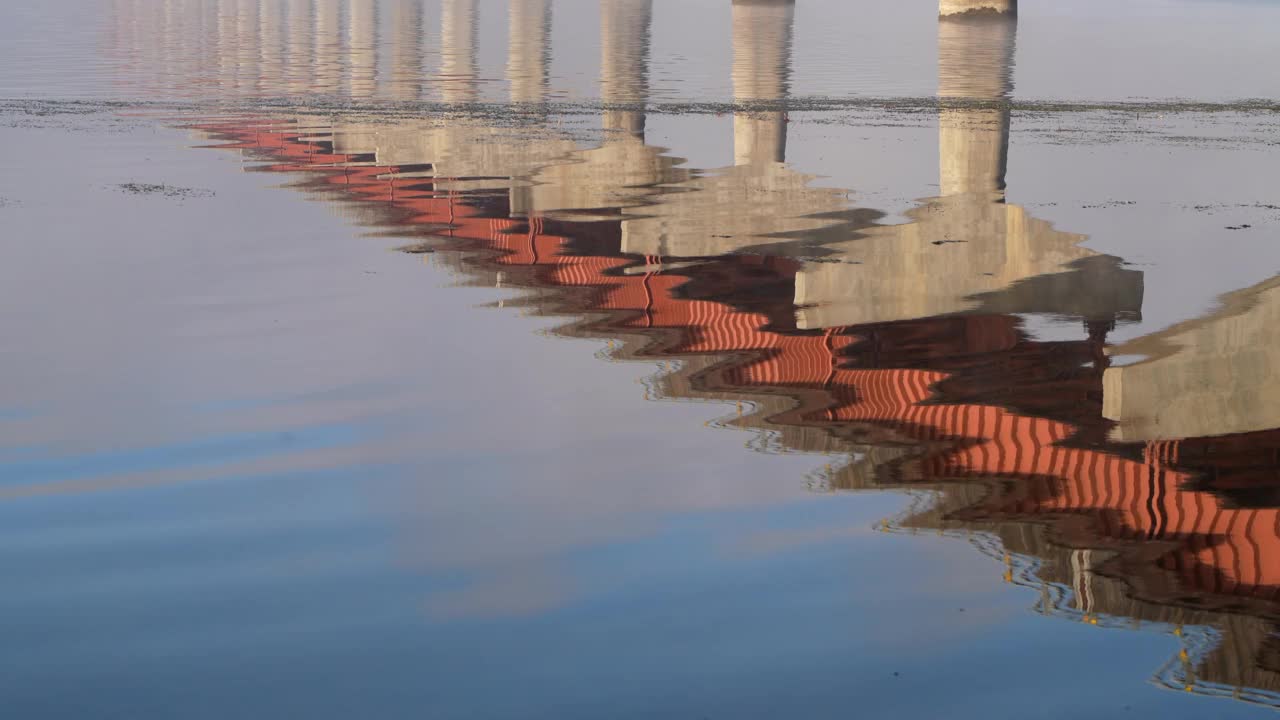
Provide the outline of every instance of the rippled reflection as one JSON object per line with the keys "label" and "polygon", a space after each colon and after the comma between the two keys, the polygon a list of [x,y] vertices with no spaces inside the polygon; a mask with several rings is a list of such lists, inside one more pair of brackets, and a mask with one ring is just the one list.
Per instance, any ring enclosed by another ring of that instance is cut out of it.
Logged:
{"label": "rippled reflection", "polygon": [[836,262],[808,265],[797,272],[798,327],[812,329],[965,313],[1037,313],[1077,317],[1102,327],[1140,314],[1143,294],[1142,273],[1121,268],[1119,259],[1102,256],[1081,246],[1086,237],[1061,231],[1004,201],[1011,112],[1004,101],[1012,89],[1012,53],[1015,25],[1011,19],[982,17],[939,20],[939,156],[941,197],[928,200],[908,213],[913,222],[862,229],[853,240],[837,245]]}
{"label": "rippled reflection", "polygon": [[[1134,365],[1107,369],[1105,376],[1105,416],[1117,424],[1110,436],[1120,442],[1141,442],[1200,436],[1252,433],[1280,426],[1280,404],[1275,381],[1280,363],[1280,307],[1279,278],[1228,295],[1221,309],[1207,317],[1190,321],[1115,348],[1114,353],[1150,356],[1150,360]],[[1267,481],[1264,474],[1254,481]]]}
{"label": "rippled reflection", "polygon": [[507,75],[510,87],[510,99],[514,102],[526,102],[535,103],[545,100],[549,82],[551,13],[552,9],[550,0],[512,0],[509,6],[508,25],[509,29]]}
{"label": "rippled reflection", "polygon": [[600,4],[601,20],[600,34],[601,54],[601,100],[604,105],[604,127],[611,130],[623,130],[644,138],[645,114],[641,107],[648,101],[650,40],[653,6],[652,0],[603,0]]}
{"label": "rippled reflection", "polygon": [[390,45],[391,54],[390,95],[393,99],[411,101],[420,99],[424,88],[425,12],[422,3],[415,0],[399,0],[391,5],[391,25],[394,33]]}
{"label": "rippled reflection", "polygon": [[476,82],[478,78],[477,60],[478,34],[478,9],[475,0],[444,0],[442,14],[440,82],[442,98],[447,102],[462,103],[475,101],[478,97]]}
{"label": "rippled reflection", "polygon": [[[733,89],[735,102],[749,104],[754,101],[777,102],[785,100],[789,94],[789,83],[794,2],[763,2],[746,0],[732,3],[733,29]],[[735,112],[734,131],[735,164],[742,165],[784,162],[786,145],[786,116],[782,110],[764,111],[747,110]]]}
{"label": "rippled reflection", "polygon": [[[881,529],[965,534],[1006,564],[1005,581],[1038,589],[1038,611],[1093,624],[1174,633],[1187,647],[1155,676],[1168,687],[1278,704],[1280,667],[1272,638],[1280,588],[1280,421],[1274,400],[1276,281],[1239,290],[1216,313],[1113,348],[1107,340],[1119,325],[1142,318],[1144,273],[1084,245],[1085,235],[1060,229],[1006,199],[1016,25],[998,17],[938,21],[938,195],[919,200],[899,224],[787,161],[795,2],[732,2],[732,164],[693,169],[672,149],[647,144],[653,4],[648,0],[601,0],[599,133],[587,141],[539,117],[519,122],[478,112],[381,120],[339,118],[323,128],[314,119],[208,120],[199,127],[231,148],[255,151],[268,172],[309,172],[303,190],[335,194],[363,223],[431,241],[412,250],[462,249],[456,269],[472,283],[536,288],[523,302],[544,313],[578,317],[561,334],[615,339],[609,358],[680,360],[646,388],[652,397],[726,399],[739,404],[733,427],[767,431],[760,443],[831,456],[816,484],[834,489],[898,488],[921,492],[917,504]],[[222,3],[214,26],[218,79],[247,95],[338,91],[357,99],[376,97],[385,82],[393,99],[422,96],[426,16],[416,3]],[[509,0],[505,74],[514,105],[542,103],[550,94],[552,2]],[[478,7],[474,0],[446,0],[441,4],[438,91],[447,104],[480,99]],[[1075,337],[1047,342],[1026,331],[1025,317],[1038,315],[1074,321]],[[393,14],[388,72],[380,67],[382,12]],[[145,63],[167,46],[138,42]],[[139,22],[136,9],[117,13],[122,26]],[[1115,364],[1116,355],[1144,356],[1132,365]]]}

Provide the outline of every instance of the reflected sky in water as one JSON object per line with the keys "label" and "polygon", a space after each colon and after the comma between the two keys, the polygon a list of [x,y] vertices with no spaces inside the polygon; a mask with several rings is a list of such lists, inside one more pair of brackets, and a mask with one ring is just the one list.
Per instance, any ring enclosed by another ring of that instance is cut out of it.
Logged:
{"label": "reflected sky in water", "polygon": [[[1188,3],[1025,5],[1020,19],[946,18],[906,3],[481,0],[120,0],[95,5],[11,5],[29,31],[1,51],[49,61],[0,71],[6,166],[0,173],[0,358],[8,380],[0,404],[0,570],[15,586],[1,601],[0,703],[27,717],[261,717],[834,717],[866,712],[955,717],[1254,716],[1280,705],[1275,623],[1280,595],[1280,398],[1275,398],[1276,144],[1271,106],[1072,102],[1150,97],[1221,101],[1275,94],[1261,27],[1277,7]],[[121,104],[64,103],[75,97],[124,98]],[[1149,71],[1176,58],[1194,72]],[[1133,68],[1095,72],[1123,56]]]}

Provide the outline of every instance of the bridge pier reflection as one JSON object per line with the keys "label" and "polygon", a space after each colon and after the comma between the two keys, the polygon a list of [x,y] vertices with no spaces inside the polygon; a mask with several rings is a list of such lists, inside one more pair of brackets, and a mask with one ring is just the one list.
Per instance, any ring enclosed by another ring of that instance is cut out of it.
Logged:
{"label": "bridge pier reflection", "polygon": [[438,77],[441,99],[447,103],[469,103],[478,99],[478,89],[476,85],[478,74],[478,11],[476,0],[444,0],[441,11],[440,65]]}
{"label": "bridge pier reflection", "polygon": [[510,0],[508,8],[509,23],[507,74],[510,100],[514,103],[538,103],[544,101],[548,90],[551,54],[550,45],[551,17],[552,9],[550,0]]}
{"label": "bridge pier reflection", "polygon": [[811,186],[812,177],[785,165],[788,119],[785,107],[789,94],[795,0],[734,0],[732,7],[733,164],[684,181],[674,192],[669,188],[658,203],[637,211],[622,224],[622,251],[631,254],[670,258],[709,257],[757,246],[783,244],[798,238],[813,239],[819,232],[841,226],[848,205],[845,193]]}
{"label": "bridge pier reflection", "polygon": [[[779,103],[789,96],[790,65],[795,6],[794,0],[734,0],[732,11],[733,55],[732,78],[735,103]],[[734,113],[734,153],[736,165],[785,162],[785,153],[787,132],[785,112],[781,109],[760,109],[748,108]]]}
{"label": "bridge pier reflection", "polygon": [[646,104],[649,98],[649,67],[653,0],[600,0],[601,61],[600,70],[602,142],[596,147],[574,151],[538,167],[524,192],[512,195],[511,211],[515,215],[560,215],[571,213],[576,220],[590,220],[592,211],[606,211],[602,218],[616,221],[614,211],[645,203],[645,199],[660,192],[653,187],[686,179],[688,173],[675,169],[681,160],[664,154],[664,149],[645,144]]}
{"label": "bridge pier reflection", "polygon": [[796,276],[797,321],[802,329],[818,329],[962,314],[1031,313],[1078,317],[1090,327],[1090,336],[1099,343],[1117,319],[1138,317],[1143,297],[1142,273],[1122,268],[1118,260],[1081,247],[1085,236],[1061,231],[1016,205],[1006,203],[1006,179],[1016,23],[1013,18],[975,14],[939,20],[939,197],[928,199],[907,214],[913,222],[867,228],[839,247],[838,262],[808,263]]}
{"label": "bridge pier reflection", "polygon": [[603,106],[603,127],[608,130],[625,131],[643,140],[647,118],[642,105],[648,101],[649,80],[648,73],[652,16],[652,0],[602,0],[600,8],[601,18],[601,99]]}
{"label": "bridge pier reflection", "polygon": [[990,13],[1012,15],[1017,14],[1017,0],[940,0],[939,7],[939,13],[942,17],[967,14],[986,14]]}
{"label": "bridge pier reflection", "polygon": [[938,95],[941,105],[939,113],[939,151],[941,196],[977,194],[1003,202],[1004,197],[1011,110],[1007,102],[1013,88],[1012,73],[1016,34],[1016,20],[1008,17],[958,17],[940,18],[938,43],[939,69]]}

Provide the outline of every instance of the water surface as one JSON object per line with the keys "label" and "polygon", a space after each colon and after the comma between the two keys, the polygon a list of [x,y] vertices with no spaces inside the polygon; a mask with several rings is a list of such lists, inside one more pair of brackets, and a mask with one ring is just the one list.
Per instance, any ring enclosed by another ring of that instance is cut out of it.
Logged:
{"label": "water surface", "polygon": [[12,587],[0,603],[0,701],[22,717],[718,717],[833,717],[865,713],[960,717],[1247,717],[1273,711],[1280,687],[1274,649],[1280,531],[1275,330],[1278,205],[1271,3],[1030,4],[1016,21],[937,20],[932,7],[902,3],[471,2],[137,1],[13,5],[0,77],[6,160],[0,175],[0,359],[7,377],[0,400],[0,571]]}

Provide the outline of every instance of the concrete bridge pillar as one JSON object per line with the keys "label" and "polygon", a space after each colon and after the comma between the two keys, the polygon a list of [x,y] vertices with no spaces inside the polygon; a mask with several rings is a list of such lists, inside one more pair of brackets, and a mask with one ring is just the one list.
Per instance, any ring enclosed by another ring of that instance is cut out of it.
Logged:
{"label": "concrete bridge pillar", "polygon": [[1011,93],[1016,22],[1011,16],[962,16],[941,19],[939,23],[939,127],[941,194],[947,196],[976,193],[1004,197],[1011,111],[1006,101]]}
{"label": "concrete bridge pillar", "polygon": [[549,84],[549,72],[551,59],[550,36],[552,10],[550,0],[509,0],[509,29],[507,73],[511,101],[521,103],[535,103],[544,101]]}
{"label": "concrete bridge pillar", "polygon": [[[650,51],[650,35],[652,20],[652,0],[601,0],[601,99],[605,105],[642,105],[647,101],[649,84],[648,70]],[[625,131],[637,137],[643,137],[646,119],[643,109],[614,109],[606,107],[603,119],[604,129]]]}
{"label": "concrete bridge pillar", "polygon": [[314,4],[308,0],[289,0],[287,8],[287,45],[285,55],[287,66],[287,91],[292,94],[302,94],[308,91],[315,74],[315,69],[311,62],[312,54],[311,43],[313,39],[314,14]]}
{"label": "concrete bridge pillar", "polygon": [[391,9],[392,42],[391,47],[391,96],[399,100],[418,100],[422,87],[422,72],[424,21],[423,4],[418,0],[399,0]]}
{"label": "concrete bridge pillar", "polygon": [[944,17],[970,13],[975,14],[998,14],[1017,15],[1017,0],[939,0],[939,14]]}
{"label": "concrete bridge pillar", "polygon": [[439,74],[442,100],[448,103],[461,103],[474,102],[478,96],[478,15],[477,0],[443,0],[441,17],[440,64]]}
{"label": "concrete bridge pillar", "polygon": [[337,94],[341,87],[341,72],[342,60],[339,56],[342,40],[342,13],[340,0],[317,0],[314,4],[314,34],[311,44],[312,51],[313,83],[315,90],[327,94]]}
{"label": "concrete bridge pillar", "polygon": [[[795,0],[732,0],[733,90],[735,103],[780,103],[788,98]],[[734,112],[735,165],[785,161],[786,131],[786,116],[782,110],[748,110]]]}
{"label": "concrete bridge pillar", "polygon": [[378,49],[379,39],[378,6],[376,0],[348,0],[347,71],[347,84],[352,98],[371,98],[376,94],[378,77]]}

